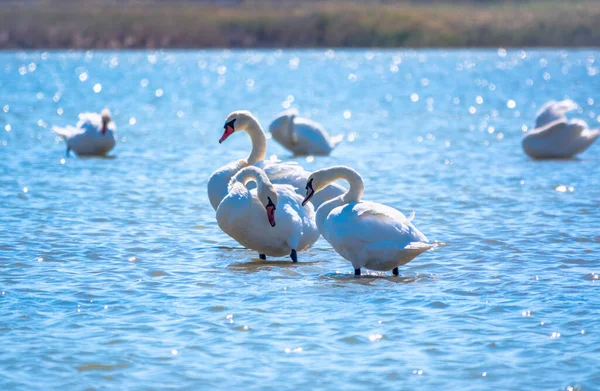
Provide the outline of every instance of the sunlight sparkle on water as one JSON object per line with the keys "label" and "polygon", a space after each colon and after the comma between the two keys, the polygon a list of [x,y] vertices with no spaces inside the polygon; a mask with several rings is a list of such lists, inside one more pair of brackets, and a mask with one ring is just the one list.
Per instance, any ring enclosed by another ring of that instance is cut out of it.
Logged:
{"label": "sunlight sparkle on water", "polygon": [[369,335],[369,337],[368,337],[371,342],[376,342],[381,340],[383,336],[380,334],[371,334],[373,335]]}
{"label": "sunlight sparkle on water", "polygon": [[559,185],[554,188],[557,192],[559,192],[563,193],[568,192],[574,192],[574,187],[562,185]]}

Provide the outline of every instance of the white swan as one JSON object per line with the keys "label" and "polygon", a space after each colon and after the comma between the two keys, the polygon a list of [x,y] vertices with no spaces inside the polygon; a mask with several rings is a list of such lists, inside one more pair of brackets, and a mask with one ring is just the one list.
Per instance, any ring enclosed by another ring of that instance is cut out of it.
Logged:
{"label": "white swan", "polygon": [[63,128],[55,126],[51,129],[59,136],[62,137],[67,145],[66,155],[69,156],[71,149],[79,156],[104,156],[116,145],[116,126],[112,120],[108,109],[104,109],[101,114],[93,113],[80,113],[78,122],[76,126],[68,126]]}
{"label": "white swan", "polygon": [[578,119],[568,120],[565,115],[569,111],[575,110],[578,106],[572,100],[565,100],[560,102],[552,101],[547,103],[539,110],[536,120],[536,127],[524,134],[522,141],[522,146],[526,154],[535,159],[559,159],[570,158],[584,151],[597,139],[600,134],[600,130],[589,130],[586,122]]}
{"label": "white swan", "polygon": [[[311,204],[302,205],[302,196],[298,195],[292,187],[287,185],[272,185],[263,170],[256,167],[246,167],[237,173],[229,184],[228,194],[219,204],[216,215],[219,227],[226,233],[242,245],[258,252],[261,259],[266,259],[266,256],[281,256],[289,254],[293,262],[297,262],[297,253],[312,246],[320,236],[314,220],[314,210]],[[256,182],[257,188],[250,191],[246,186],[250,181]]]}
{"label": "white swan", "polygon": [[295,109],[290,109],[280,114],[270,125],[269,130],[275,140],[284,147],[292,152],[296,155],[329,155],[332,150],[342,141],[344,135],[339,135],[334,137],[330,137],[323,127],[318,123],[309,119],[298,117],[298,111]]}
{"label": "white swan", "polygon": [[361,177],[355,170],[344,166],[336,166],[316,171],[311,174],[306,185],[305,203],[329,183],[341,179],[348,181],[351,188],[343,195],[326,202],[318,208],[316,215],[316,223],[321,234],[341,256],[352,263],[356,275],[360,275],[362,267],[380,271],[393,270],[394,276],[399,274],[398,267],[409,262],[423,252],[435,247],[411,222],[415,214],[407,218],[398,210],[375,202],[361,201],[364,185]]}
{"label": "white swan", "polygon": [[[238,160],[220,168],[213,173],[209,179],[207,187],[209,199],[212,207],[216,210],[220,202],[228,193],[228,184],[232,177],[241,169],[253,165],[263,169],[271,182],[277,184],[288,184],[294,187],[297,193],[303,196],[305,183],[309,173],[296,163],[283,163],[264,160],[266,155],[266,136],[258,121],[247,111],[234,111],[227,117],[223,134],[219,141],[220,144],[235,132],[245,130],[251,138],[252,144],[252,151],[246,159]],[[327,186],[320,196],[312,200],[313,206],[317,207],[323,202],[341,194],[346,190],[338,185]]]}

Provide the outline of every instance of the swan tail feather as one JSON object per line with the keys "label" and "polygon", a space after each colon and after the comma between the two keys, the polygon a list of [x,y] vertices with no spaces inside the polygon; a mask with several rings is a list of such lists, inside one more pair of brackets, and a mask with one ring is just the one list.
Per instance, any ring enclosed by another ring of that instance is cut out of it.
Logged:
{"label": "swan tail feather", "polygon": [[330,144],[332,148],[334,148],[343,141],[344,137],[344,134],[338,134],[340,135],[332,136],[330,139]]}
{"label": "swan tail feather", "polygon": [[57,135],[63,138],[64,139],[68,138],[71,134],[73,132],[70,132],[68,128],[64,128],[56,126],[54,126],[50,129]]}
{"label": "swan tail feather", "polygon": [[436,247],[436,243],[416,242],[412,242],[410,243],[404,247],[404,250],[412,252],[417,252],[415,253],[419,254],[426,251]]}

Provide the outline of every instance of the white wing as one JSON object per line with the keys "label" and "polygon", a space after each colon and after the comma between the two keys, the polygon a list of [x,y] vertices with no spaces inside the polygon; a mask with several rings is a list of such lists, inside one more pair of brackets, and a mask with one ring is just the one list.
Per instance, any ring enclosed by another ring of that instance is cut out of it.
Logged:
{"label": "white wing", "polygon": [[365,266],[374,270],[389,270],[399,265],[405,264],[421,253],[433,247],[424,234],[419,231],[401,212],[393,208],[377,203],[367,201],[343,205],[330,212],[321,230],[322,235],[340,255],[352,262],[355,268]]}
{"label": "white wing", "polygon": [[97,113],[86,112],[78,114],[79,120],[77,124],[77,127],[87,127],[90,125],[98,129],[101,129],[102,125],[102,120],[101,115]]}
{"label": "white wing", "polygon": [[553,101],[548,102],[538,111],[535,126],[537,128],[543,127],[551,123],[560,119],[566,120],[565,114],[576,109],[577,109],[578,105],[571,100],[564,100],[559,102]]}
{"label": "white wing", "polygon": [[85,132],[85,129],[80,128],[67,125],[69,126],[63,127],[53,126],[52,129],[53,132],[64,139],[68,139]]}
{"label": "white wing", "polygon": [[570,158],[584,151],[597,139],[599,131],[593,130],[589,130],[586,122],[581,120],[574,119],[567,122],[566,119],[559,119],[548,124],[538,129],[535,129],[525,134],[522,145],[526,153],[533,158],[537,159],[560,158]]}

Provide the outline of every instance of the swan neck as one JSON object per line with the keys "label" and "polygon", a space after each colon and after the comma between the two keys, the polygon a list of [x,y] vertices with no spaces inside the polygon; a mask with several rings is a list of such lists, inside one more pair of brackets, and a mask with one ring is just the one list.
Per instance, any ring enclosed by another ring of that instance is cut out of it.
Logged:
{"label": "swan neck", "polygon": [[270,183],[265,173],[261,170],[255,167],[246,167],[239,172],[235,177],[235,181],[241,183],[248,190],[247,184],[252,181],[256,182],[257,188],[257,193],[260,194],[262,193],[265,183]]}
{"label": "swan neck", "polygon": [[252,150],[247,159],[249,165],[253,165],[257,162],[264,160],[266,156],[266,137],[264,131],[256,119],[250,117],[246,131],[249,135],[251,139],[252,143]]}
{"label": "swan neck", "polygon": [[346,203],[358,202],[361,200],[364,190],[364,183],[360,175],[355,171],[351,169],[344,167],[336,168],[337,172],[334,172],[335,176],[335,180],[342,179],[346,180],[349,184],[349,190],[341,196],[345,204]]}
{"label": "swan neck", "polygon": [[350,203],[359,202],[364,191],[364,184],[360,175],[355,171],[346,167],[335,167],[330,169],[325,182],[328,184],[341,179],[346,180],[349,184],[349,190],[343,194],[322,204],[317,211],[316,217],[317,225],[322,226],[330,212],[337,207]]}

